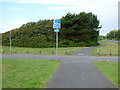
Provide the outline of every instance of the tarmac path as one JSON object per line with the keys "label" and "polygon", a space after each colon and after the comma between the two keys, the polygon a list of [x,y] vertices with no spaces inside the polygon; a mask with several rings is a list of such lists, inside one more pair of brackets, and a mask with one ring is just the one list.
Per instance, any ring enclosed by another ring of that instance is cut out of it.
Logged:
{"label": "tarmac path", "polygon": [[104,43],[100,42],[98,43],[103,44],[101,46],[97,46],[84,48],[81,50],[79,50],[73,53],[72,55],[76,55],[87,56],[91,56],[90,53],[93,49],[100,47],[106,46]]}
{"label": "tarmac path", "polygon": [[106,40],[104,41],[108,41],[120,44],[120,40]]}

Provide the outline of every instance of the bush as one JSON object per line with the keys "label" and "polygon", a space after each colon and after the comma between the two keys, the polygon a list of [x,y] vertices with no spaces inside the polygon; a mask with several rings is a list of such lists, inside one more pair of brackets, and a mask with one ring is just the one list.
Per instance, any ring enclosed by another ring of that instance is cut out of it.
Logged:
{"label": "bush", "polygon": [[[79,14],[75,14],[67,13],[67,15],[62,17],[61,20],[61,27],[59,34],[59,47],[72,47],[89,46],[94,46],[98,45],[99,27],[99,20],[97,20],[97,16],[91,13],[87,13],[83,12]],[[54,47],[56,46],[56,34],[53,30],[53,20],[41,20],[37,22],[28,22],[28,23],[23,25],[19,28],[15,29],[11,31],[12,35],[12,46],[25,47],[41,48],[45,48]],[[7,33],[2,34],[2,45],[9,46],[10,44],[10,32],[5,32]]]}

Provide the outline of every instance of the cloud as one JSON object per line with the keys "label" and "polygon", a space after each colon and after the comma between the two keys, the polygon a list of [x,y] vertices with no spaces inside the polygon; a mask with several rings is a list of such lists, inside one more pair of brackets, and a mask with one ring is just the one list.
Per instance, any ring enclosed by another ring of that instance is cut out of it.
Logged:
{"label": "cloud", "polygon": [[65,5],[78,5],[82,3],[82,2],[87,3],[101,3],[108,2],[109,5],[109,2],[113,1],[116,2],[117,1],[118,3],[119,0],[63,0],[65,1],[61,0],[1,0],[0,2],[9,2],[22,3],[27,3],[40,4],[51,4],[62,5],[60,4]]}
{"label": "cloud", "polygon": [[75,4],[77,5],[67,6],[57,6],[47,8],[50,10],[60,11],[65,10],[63,11],[69,12],[67,11],[72,12],[79,13],[84,11],[85,12],[91,12],[99,16],[100,18],[109,19],[117,18],[118,9],[117,11],[118,7],[117,6],[118,3],[118,0],[108,0],[110,1],[106,0],[83,0],[85,1],[81,0],[79,1],[77,0],[75,1],[80,3]]}
{"label": "cloud", "polygon": [[30,4],[28,3],[37,4],[50,4],[63,5],[74,5],[78,4],[78,1],[80,0],[63,0],[65,1],[61,0],[1,0],[0,2],[9,2],[22,3],[26,3]]}
{"label": "cloud", "polygon": [[16,10],[21,10],[23,8],[15,7],[13,8],[8,8],[11,10],[18,11]]}
{"label": "cloud", "polygon": [[28,23],[26,22],[28,21],[15,21],[17,22],[5,23],[0,23],[0,33],[3,33],[9,31],[13,29],[18,28],[24,24]]}
{"label": "cloud", "polygon": [[63,10],[73,10],[71,11],[76,10],[80,10],[80,7],[74,6],[58,6],[54,7],[50,7],[47,9],[52,10],[58,11]]}
{"label": "cloud", "polygon": [[120,0],[1,0],[0,2],[9,2],[20,3],[24,3],[28,4],[26,3],[31,4],[29,3],[34,4],[49,4],[62,5],[81,5],[83,3],[90,3],[88,4],[95,3],[103,3],[107,1],[109,3],[111,1],[115,1],[113,2],[117,1],[117,2]]}

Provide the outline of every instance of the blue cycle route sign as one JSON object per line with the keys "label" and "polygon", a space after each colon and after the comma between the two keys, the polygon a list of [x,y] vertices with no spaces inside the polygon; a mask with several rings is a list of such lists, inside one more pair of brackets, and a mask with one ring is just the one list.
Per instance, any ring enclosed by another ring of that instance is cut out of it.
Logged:
{"label": "blue cycle route sign", "polygon": [[59,29],[60,27],[60,20],[54,20],[53,23],[54,21],[53,28]]}
{"label": "blue cycle route sign", "polygon": [[56,23],[60,23],[60,20],[54,20],[54,25]]}

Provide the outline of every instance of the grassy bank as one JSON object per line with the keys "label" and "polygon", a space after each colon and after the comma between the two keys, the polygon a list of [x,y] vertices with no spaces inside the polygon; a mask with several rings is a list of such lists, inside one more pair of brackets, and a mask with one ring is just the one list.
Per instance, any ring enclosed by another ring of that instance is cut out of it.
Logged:
{"label": "grassy bank", "polygon": [[3,63],[2,66],[3,70],[2,77],[3,80],[2,85],[3,88],[45,88],[53,74],[54,74],[60,63],[60,61],[57,62],[52,60],[46,60],[28,59],[30,60],[26,59],[3,59]]}
{"label": "grassy bank", "polygon": [[[32,48],[18,47],[12,47],[12,54],[15,54],[15,48],[16,50],[16,54],[26,54],[27,52],[27,50],[29,50],[29,54],[40,54],[40,50],[41,52],[41,54],[55,54],[56,52],[56,48]],[[61,55],[70,55],[74,52],[78,50],[85,48],[83,47],[70,47],[68,48],[58,48],[58,54]],[[9,54],[10,52],[10,47],[5,46],[1,47],[4,49],[4,54]],[[1,51],[1,53],[2,53],[2,52]]]}
{"label": "grassy bank", "polygon": [[[101,72],[102,70],[102,73],[116,86],[117,88],[118,86],[118,62],[110,62],[100,61],[98,62],[94,62],[94,64]],[[119,85],[120,87],[120,84]]]}
{"label": "grassy bank", "polygon": [[[96,55],[103,56],[110,56],[110,52],[111,52],[111,56],[118,56],[118,44],[116,43],[111,42],[107,41],[100,41],[102,42],[107,45],[107,46],[96,48],[93,50],[92,49],[91,55],[94,56],[98,56]],[[99,51],[97,55],[97,49]]]}

